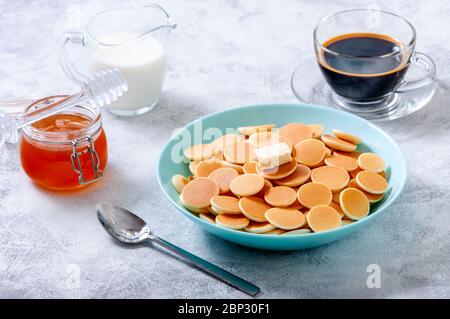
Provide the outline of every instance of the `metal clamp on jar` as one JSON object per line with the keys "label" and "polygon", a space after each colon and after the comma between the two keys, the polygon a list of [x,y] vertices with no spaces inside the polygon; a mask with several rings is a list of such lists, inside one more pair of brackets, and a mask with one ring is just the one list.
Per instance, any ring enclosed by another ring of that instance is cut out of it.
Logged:
{"label": "metal clamp on jar", "polygon": [[[78,180],[81,185],[87,184],[97,180],[102,176],[102,171],[101,167],[102,163],[100,160],[99,156],[95,149],[94,139],[90,136],[86,136],[86,137],[72,141],[72,153],[70,158],[73,170],[78,174]],[[92,169],[94,173],[94,178],[87,181],[83,170],[80,158],[84,153],[88,153],[91,161]],[[87,149],[81,152],[78,152],[78,148],[85,142],[87,143]],[[103,164],[104,167],[106,165],[106,161]]]}

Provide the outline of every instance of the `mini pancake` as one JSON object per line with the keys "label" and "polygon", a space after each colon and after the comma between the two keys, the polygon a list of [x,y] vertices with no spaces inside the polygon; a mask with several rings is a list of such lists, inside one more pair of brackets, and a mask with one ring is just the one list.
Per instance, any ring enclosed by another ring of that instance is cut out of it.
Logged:
{"label": "mini pancake", "polygon": [[341,192],[340,199],[340,205],[346,217],[347,217],[353,220],[358,220],[363,218],[367,216],[370,210],[370,205],[368,200],[364,193],[357,189],[353,188],[347,188]]}
{"label": "mini pancake", "polygon": [[263,177],[257,174],[244,174],[238,176],[232,180],[230,185],[230,189],[232,193],[238,196],[250,196],[256,194],[263,189],[265,182]]}
{"label": "mini pancake", "polygon": [[321,141],[317,139],[307,139],[295,144],[293,152],[293,156],[298,163],[311,167],[320,164],[325,157],[326,153],[326,149],[325,144]]}
{"label": "mini pancake", "polygon": [[256,132],[265,131],[271,131],[273,127],[274,128],[275,128],[275,124],[264,124],[260,125],[250,126],[239,127],[238,130],[241,134],[249,136],[250,135]]}
{"label": "mini pancake", "polygon": [[247,227],[246,226],[244,230],[248,232],[255,233],[259,234],[268,232],[276,229],[277,228],[273,225],[267,222],[260,222],[250,221],[249,225]]}
{"label": "mini pancake", "polygon": [[281,234],[284,236],[285,235],[297,235],[311,233],[311,230],[307,228],[303,228],[301,229],[297,229],[289,231],[287,231]]}
{"label": "mini pancake", "polygon": [[212,157],[214,152],[214,148],[212,144],[195,144],[197,145],[192,145],[185,149],[184,152],[185,157],[192,161],[199,161]]}
{"label": "mini pancake", "polygon": [[215,216],[210,214],[199,213],[199,218],[209,222],[215,224]]}
{"label": "mini pancake", "polygon": [[229,145],[224,149],[224,156],[226,160],[232,163],[241,165],[247,162],[256,160],[256,156],[254,152],[255,147],[253,144],[246,142],[237,142]]}
{"label": "mini pancake", "polygon": [[340,192],[342,191],[340,191],[333,193],[332,200],[332,201],[338,204],[341,202],[339,202]]}
{"label": "mini pancake", "polygon": [[245,136],[236,134],[227,134],[218,138],[211,143],[211,145],[213,145],[214,150],[216,153],[221,152],[223,153],[224,149],[229,145],[233,143],[242,142],[246,141],[245,140]]}
{"label": "mini pancake", "polygon": [[213,172],[218,169],[222,167],[221,163],[215,160],[210,159],[206,159],[198,163],[195,167],[195,176],[198,177],[207,177]]}
{"label": "mini pancake", "polygon": [[202,214],[207,214],[211,211],[209,211],[209,207],[205,207],[201,208],[192,207],[188,205],[184,202],[180,194],[179,200],[180,198],[180,201],[185,208],[191,212],[197,214],[204,213]]}
{"label": "mini pancake", "polygon": [[274,230],[264,233],[266,235],[280,235],[284,233],[285,233],[285,231],[281,229],[274,229]]}
{"label": "mini pancake", "polygon": [[279,208],[271,208],[265,212],[265,217],[270,223],[278,228],[286,230],[290,230],[299,228],[304,225],[306,220],[304,215],[300,211],[291,209],[283,208]]}
{"label": "mini pancake", "polygon": [[331,156],[333,154],[331,149],[327,147],[325,147],[325,158]]}
{"label": "mini pancake", "polygon": [[259,162],[256,167],[257,173],[267,179],[272,180],[279,180],[289,176],[290,175],[296,170],[297,166],[297,162],[293,158],[290,162],[282,165],[275,169],[273,173],[268,174],[263,172],[261,168]]}
{"label": "mini pancake", "polygon": [[184,202],[182,197],[180,193],[179,198],[179,200],[183,206],[185,208],[191,212],[197,214],[201,213],[205,213],[205,214],[209,213],[209,206],[207,207],[201,207],[201,208],[189,206],[188,204]]}
{"label": "mini pancake", "polygon": [[352,179],[356,178],[357,174],[362,171],[362,169],[358,167],[358,168],[354,170],[349,172],[350,175]]}
{"label": "mini pancake", "polygon": [[250,222],[248,218],[247,218],[242,215],[218,214],[215,219],[216,224],[229,228],[237,230],[242,229],[243,229],[248,226],[249,222]]}
{"label": "mini pancake", "polygon": [[348,185],[348,188],[354,188],[359,190],[362,191],[369,201],[369,203],[375,203],[381,200],[384,196],[384,194],[372,194],[365,191],[358,185],[355,179],[351,179]]}
{"label": "mini pancake", "polygon": [[180,175],[174,175],[172,178],[172,183],[174,187],[177,191],[179,193],[181,193],[184,187],[189,181],[184,176]]}
{"label": "mini pancake", "polygon": [[352,152],[356,150],[356,145],[349,142],[332,136],[327,134],[323,135],[322,135],[321,139],[325,144],[327,146],[333,149],[342,151],[347,152]]}
{"label": "mini pancake", "polygon": [[330,189],[326,185],[318,183],[310,182],[301,186],[298,190],[297,196],[300,203],[304,206],[308,208],[312,208],[318,205],[329,205],[332,200],[332,193]]}
{"label": "mini pancake", "polygon": [[345,215],[339,204],[332,201],[329,206],[334,208],[339,214],[342,219]]}
{"label": "mini pancake", "polygon": [[312,131],[312,138],[319,139],[323,133],[324,129],[324,126],[320,124],[307,124],[307,125]]}
{"label": "mini pancake", "polygon": [[332,192],[336,192],[341,190],[346,187],[350,179],[347,171],[342,168],[326,166],[324,166],[313,169],[311,175],[311,179],[313,182],[325,184]]}
{"label": "mini pancake", "polygon": [[257,161],[249,161],[251,162],[247,162],[243,165],[243,169],[244,173],[250,174],[251,173],[257,173],[256,170]]}
{"label": "mini pancake", "polygon": [[267,203],[273,206],[278,207],[284,207],[292,205],[297,199],[297,194],[295,190],[289,187],[283,186],[278,186],[270,189],[266,192],[264,198]]}
{"label": "mini pancake", "polygon": [[356,160],[357,160],[361,153],[356,151],[352,152],[346,152],[342,151],[334,150],[333,154],[341,155],[350,157]]}
{"label": "mini pancake", "polygon": [[357,169],[358,167],[358,161],[350,156],[346,156],[337,154],[334,154],[330,156],[325,158],[324,163],[328,166],[335,167],[339,167],[344,169],[347,171],[353,171]]}
{"label": "mini pancake", "polygon": [[267,191],[273,187],[272,183],[269,180],[265,179],[264,180],[264,186],[262,190],[255,195],[256,196],[261,198],[264,199],[264,196]]}
{"label": "mini pancake", "polygon": [[213,180],[218,184],[220,189],[220,193],[222,194],[226,193],[230,191],[230,187],[231,181],[239,175],[237,171],[234,169],[230,167],[220,167],[209,174],[208,177],[209,178]]}
{"label": "mini pancake", "polygon": [[215,196],[211,198],[211,207],[214,212],[230,214],[241,214],[241,212],[239,206],[239,201],[237,198],[229,196]]}
{"label": "mini pancake", "polygon": [[341,221],[341,227],[344,226],[354,223],[356,221],[344,219],[342,220]]}
{"label": "mini pancake", "polygon": [[358,161],[359,167],[363,170],[372,172],[377,173],[385,172],[384,171],[385,166],[384,161],[381,157],[376,154],[372,153],[363,153],[359,156]]}
{"label": "mini pancake", "polygon": [[210,205],[210,201],[212,197],[219,195],[219,187],[216,182],[208,178],[204,177],[200,177],[191,181],[184,187],[182,192],[180,196],[180,199],[185,207],[190,208],[205,208]]}
{"label": "mini pancake", "polygon": [[244,197],[239,200],[239,206],[241,211],[245,216],[251,220],[258,222],[265,222],[267,221],[264,214],[267,210],[271,208],[264,200],[258,197],[254,196],[250,196],[248,197]]}
{"label": "mini pancake", "polygon": [[210,206],[206,209],[208,209],[209,213],[211,213],[211,214],[216,216],[220,214],[220,212],[215,211],[213,207],[211,206]]}
{"label": "mini pancake", "polygon": [[299,164],[298,164],[295,170],[292,174],[287,177],[275,181],[276,184],[282,186],[296,187],[301,185],[308,181],[310,177],[311,173],[311,169],[305,165]]}
{"label": "mini pancake", "polygon": [[199,162],[191,161],[189,164],[189,169],[191,173],[195,176],[196,172],[196,167],[198,163]]}
{"label": "mini pancake", "polygon": [[244,173],[243,168],[243,166],[234,164],[226,161],[222,161],[220,162],[223,167],[229,167],[234,169],[240,174]]}
{"label": "mini pancake", "polygon": [[382,194],[388,189],[388,184],[386,180],[380,175],[376,173],[366,171],[362,171],[357,174],[355,179],[357,183],[363,190],[372,194]]}
{"label": "mini pancake", "polygon": [[360,138],[352,134],[344,132],[340,130],[336,129],[332,129],[333,134],[336,136],[336,137],[349,142],[353,144],[359,144],[363,141]]}
{"label": "mini pancake", "polygon": [[341,226],[341,218],[338,212],[333,208],[329,206],[325,205],[318,205],[311,209],[308,214],[307,217],[309,227],[315,232],[325,231],[337,228]]}
{"label": "mini pancake", "polygon": [[291,123],[284,126],[279,129],[279,135],[284,136],[290,140],[292,145],[295,145],[302,140],[311,139],[313,135],[313,131],[306,125],[302,123]]}

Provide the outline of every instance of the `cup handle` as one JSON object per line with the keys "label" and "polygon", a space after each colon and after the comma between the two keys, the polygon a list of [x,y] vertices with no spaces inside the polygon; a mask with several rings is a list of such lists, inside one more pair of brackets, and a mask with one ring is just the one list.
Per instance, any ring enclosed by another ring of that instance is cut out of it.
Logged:
{"label": "cup handle", "polygon": [[426,54],[418,52],[414,52],[410,58],[410,64],[408,72],[411,72],[411,68],[416,68],[419,73],[420,71],[420,76],[411,80],[403,80],[398,87],[395,92],[398,93],[404,93],[416,90],[435,83],[436,70],[436,66],[434,62],[431,57]]}
{"label": "cup handle", "polygon": [[296,89],[295,78],[300,75],[298,75],[298,72],[300,72],[301,66],[297,66],[293,73],[292,74],[290,82],[291,87],[292,91],[301,104],[308,104],[308,103],[300,94]]}
{"label": "cup handle", "polygon": [[85,41],[83,33],[72,31],[63,34],[61,39],[60,52],[59,56],[60,64],[65,74],[71,79],[80,84],[84,83],[88,80],[88,76],[83,74],[76,69],[73,62],[71,61],[69,53],[70,49],[69,50],[69,45],[73,45],[80,46],[84,48],[84,43]]}

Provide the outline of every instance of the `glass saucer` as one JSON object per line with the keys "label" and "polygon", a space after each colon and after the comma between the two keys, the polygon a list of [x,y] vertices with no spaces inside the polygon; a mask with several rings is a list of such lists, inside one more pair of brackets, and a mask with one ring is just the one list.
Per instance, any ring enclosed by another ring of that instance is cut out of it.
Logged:
{"label": "glass saucer", "polygon": [[421,109],[429,103],[435,94],[437,87],[433,71],[431,76],[427,77],[426,74],[430,74],[429,65],[421,64],[411,64],[405,78],[406,82],[411,83],[420,83],[420,85],[413,86],[407,90],[400,89],[385,99],[376,106],[353,105],[345,102],[342,98],[333,92],[324,79],[316,62],[313,56],[302,61],[297,67],[293,73],[291,79],[291,87],[294,94],[301,103],[305,103],[323,105],[328,105],[352,113],[369,120],[374,121],[387,121],[404,117]]}

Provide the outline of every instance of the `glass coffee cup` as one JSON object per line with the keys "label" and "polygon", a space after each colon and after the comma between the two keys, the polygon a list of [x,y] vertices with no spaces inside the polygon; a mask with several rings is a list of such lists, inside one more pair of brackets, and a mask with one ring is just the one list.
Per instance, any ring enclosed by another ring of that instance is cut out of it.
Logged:
{"label": "glass coffee cup", "polygon": [[[435,77],[436,69],[433,61],[428,55],[415,51],[416,32],[412,24],[401,16],[385,11],[374,9],[352,9],[335,13],[322,19],[315,28],[313,33],[314,53],[320,72],[316,72],[317,67],[311,67],[309,62],[302,63],[295,71],[291,80],[293,91],[300,101],[318,104],[329,104],[367,118],[380,120],[398,118],[414,112],[429,102],[435,91]],[[326,85],[322,86],[314,77],[312,73],[321,73]]]}

